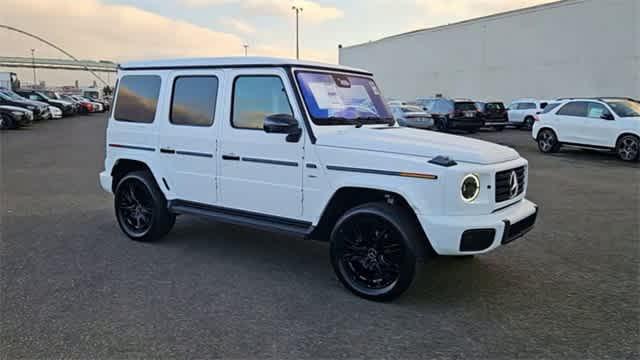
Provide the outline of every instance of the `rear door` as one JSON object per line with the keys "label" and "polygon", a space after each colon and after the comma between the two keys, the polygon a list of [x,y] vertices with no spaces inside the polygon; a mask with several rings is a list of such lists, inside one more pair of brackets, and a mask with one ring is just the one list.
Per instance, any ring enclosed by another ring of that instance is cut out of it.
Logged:
{"label": "rear door", "polygon": [[165,95],[166,103],[159,139],[160,149],[160,157],[166,171],[165,184],[177,199],[206,204],[217,204],[216,170],[216,123],[222,115],[218,100],[221,96],[220,89],[224,78],[221,70],[198,70],[196,71],[176,71],[169,74],[167,81],[169,85]]}
{"label": "rear door", "polygon": [[268,115],[283,114],[292,115],[299,122],[298,127],[304,131],[301,113],[294,104],[295,95],[284,70],[279,68],[259,68],[257,69],[240,69],[229,71],[228,95],[225,100],[229,102],[230,114],[223,124],[220,148],[220,174],[219,178],[221,203],[224,207],[283,218],[298,219],[302,218],[302,167],[304,142],[306,138],[303,134],[297,141],[289,142],[286,134],[264,132],[264,120]]}

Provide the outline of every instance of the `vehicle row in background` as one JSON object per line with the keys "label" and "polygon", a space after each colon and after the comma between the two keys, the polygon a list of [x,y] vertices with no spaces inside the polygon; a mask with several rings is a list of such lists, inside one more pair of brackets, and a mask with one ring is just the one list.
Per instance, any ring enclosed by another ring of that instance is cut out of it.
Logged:
{"label": "vehicle row in background", "polygon": [[56,92],[48,90],[19,89],[15,90],[5,87],[0,87],[0,130],[13,129],[31,125],[33,121],[38,121],[52,119],[58,119],[79,113],[83,114],[107,111],[110,107],[109,101],[90,98],[78,95],[70,94],[60,94]]}

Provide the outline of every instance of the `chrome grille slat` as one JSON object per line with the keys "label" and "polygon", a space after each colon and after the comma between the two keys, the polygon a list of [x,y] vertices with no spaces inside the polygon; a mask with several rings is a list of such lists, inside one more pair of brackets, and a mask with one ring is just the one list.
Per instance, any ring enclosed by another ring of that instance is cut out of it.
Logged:
{"label": "chrome grille slat", "polygon": [[525,184],[526,168],[523,166],[516,168],[507,170],[496,173],[495,178],[495,202],[500,203],[511,199],[510,178],[511,174],[515,169],[518,185],[518,191],[516,197],[524,192]]}

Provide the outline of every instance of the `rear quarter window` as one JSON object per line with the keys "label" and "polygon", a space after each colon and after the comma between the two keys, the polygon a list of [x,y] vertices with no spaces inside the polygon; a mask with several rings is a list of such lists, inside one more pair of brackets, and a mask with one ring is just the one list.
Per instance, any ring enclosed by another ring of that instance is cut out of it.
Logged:
{"label": "rear quarter window", "polygon": [[115,102],[114,119],[120,121],[143,123],[152,123],[155,117],[157,106],[161,82],[161,78],[156,75],[126,75],[120,79]]}
{"label": "rear quarter window", "polygon": [[587,116],[588,102],[570,102],[563,106],[557,113],[557,115],[570,116],[585,117]]}

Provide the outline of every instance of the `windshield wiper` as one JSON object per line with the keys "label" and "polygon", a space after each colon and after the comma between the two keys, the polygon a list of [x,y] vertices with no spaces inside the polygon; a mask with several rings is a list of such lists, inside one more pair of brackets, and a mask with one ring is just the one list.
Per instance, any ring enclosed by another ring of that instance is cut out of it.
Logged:
{"label": "windshield wiper", "polygon": [[[377,124],[382,122],[390,126],[391,126],[396,123],[395,122],[393,118],[382,118],[380,117],[371,116],[367,117],[359,117],[353,120],[356,121],[356,128],[357,127],[361,127],[363,123],[373,124]],[[359,124],[361,126],[357,126]]]}

